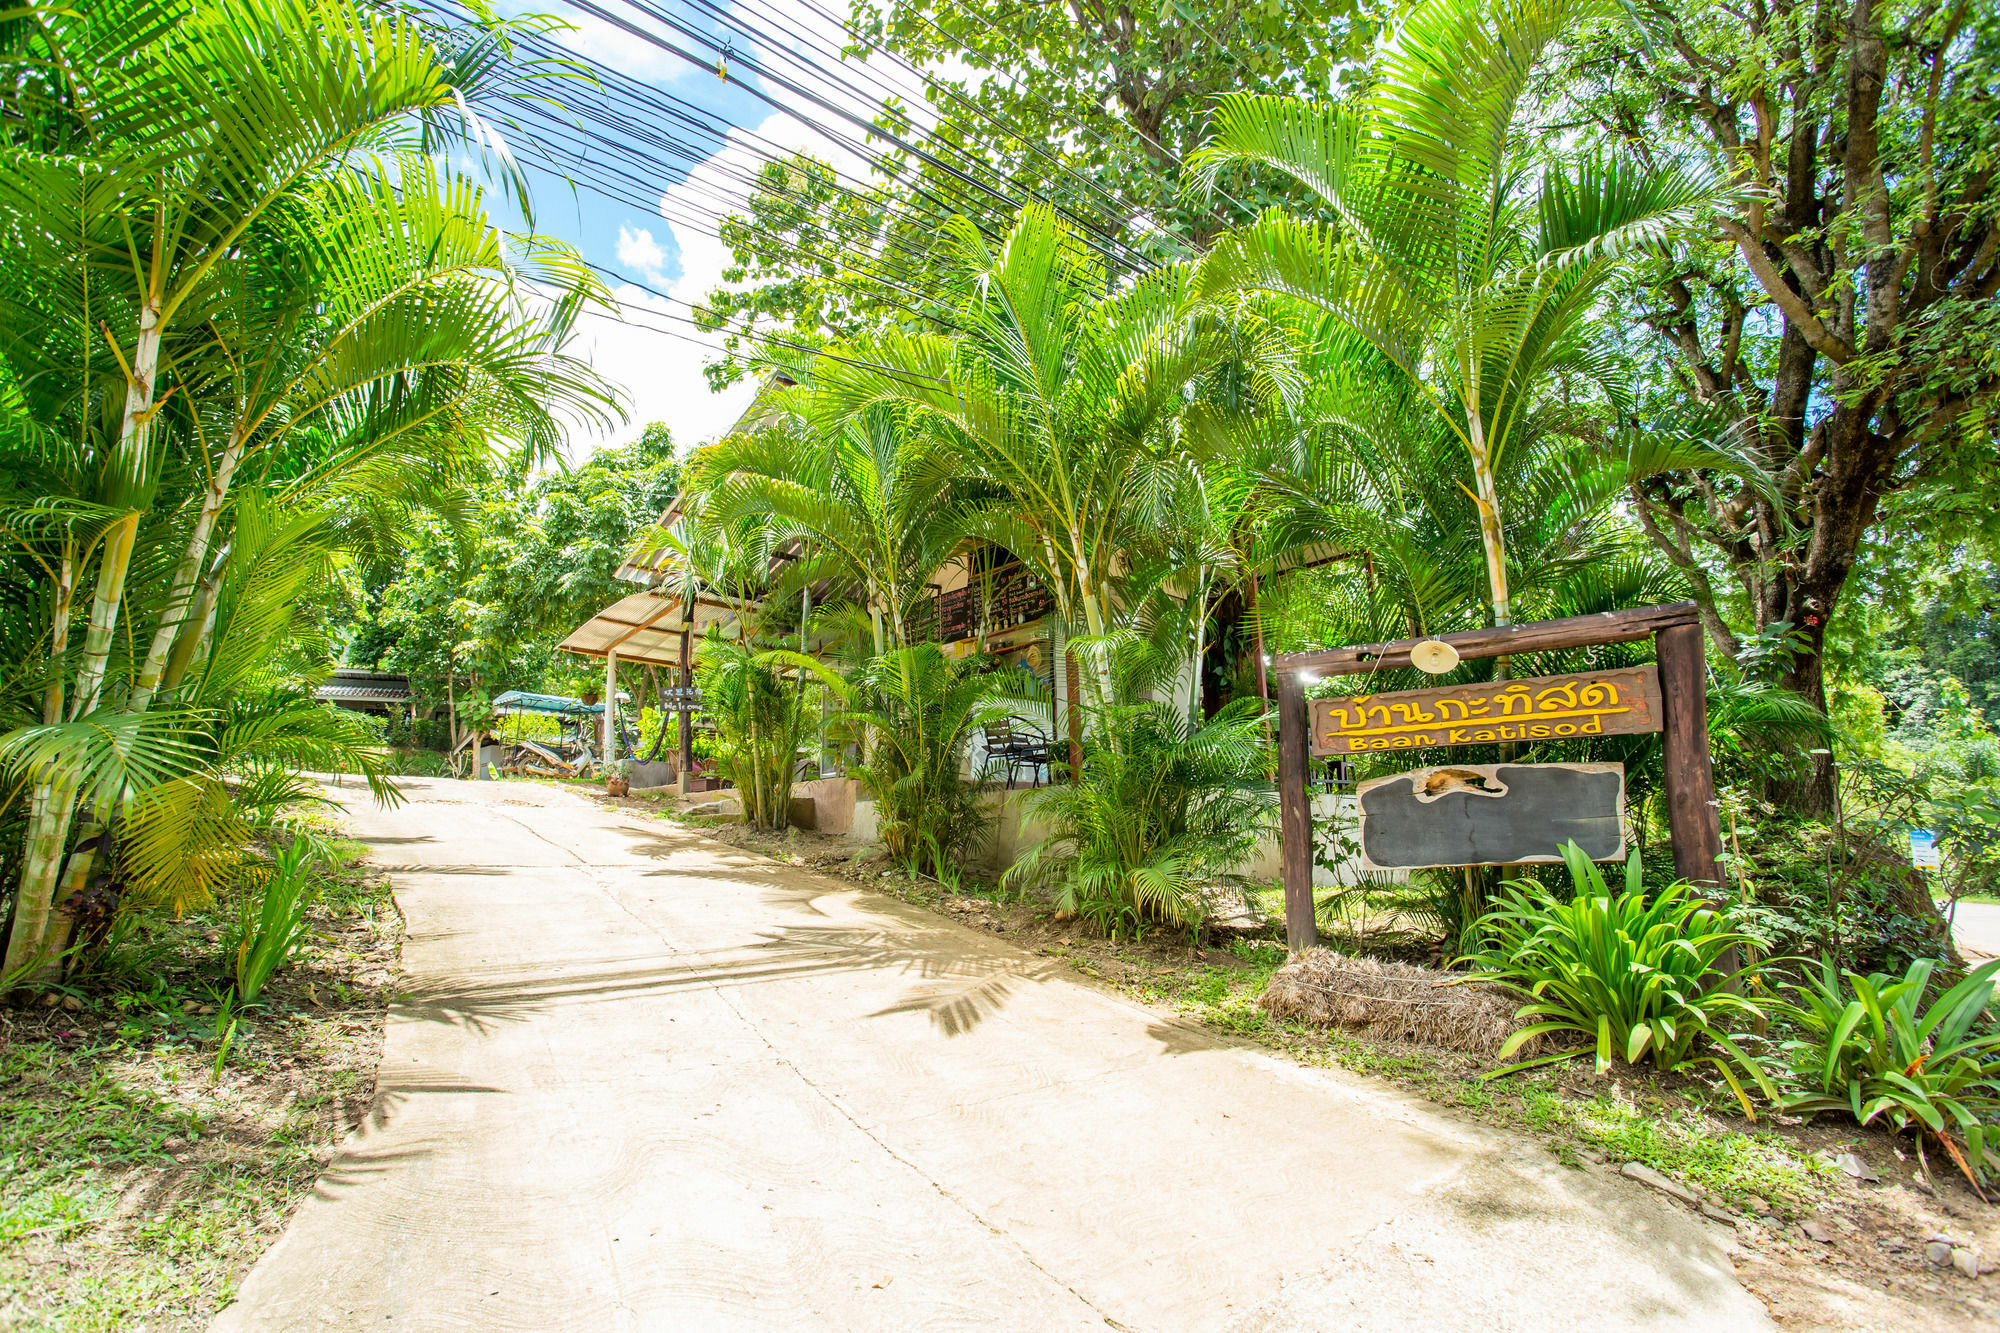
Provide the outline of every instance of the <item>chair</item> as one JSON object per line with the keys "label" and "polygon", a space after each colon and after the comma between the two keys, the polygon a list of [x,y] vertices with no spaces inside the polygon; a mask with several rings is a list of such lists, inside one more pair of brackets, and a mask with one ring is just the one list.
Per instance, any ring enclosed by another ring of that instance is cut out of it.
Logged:
{"label": "chair", "polygon": [[1032,776],[1032,785],[1039,788],[1041,769],[1049,760],[1049,747],[1047,739],[1017,718],[1007,718],[988,724],[983,728],[986,754],[989,758],[1005,764],[1008,771],[1008,785],[1011,790],[1017,782],[1016,775],[1020,767],[1027,766]]}

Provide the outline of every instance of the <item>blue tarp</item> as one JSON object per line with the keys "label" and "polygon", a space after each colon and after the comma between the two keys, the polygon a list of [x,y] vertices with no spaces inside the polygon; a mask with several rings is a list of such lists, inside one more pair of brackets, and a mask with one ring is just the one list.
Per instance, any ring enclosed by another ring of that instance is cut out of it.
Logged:
{"label": "blue tarp", "polygon": [[555,714],[577,713],[582,714],[602,714],[603,704],[585,704],[574,697],[547,695],[510,689],[493,700],[494,709],[505,712]]}

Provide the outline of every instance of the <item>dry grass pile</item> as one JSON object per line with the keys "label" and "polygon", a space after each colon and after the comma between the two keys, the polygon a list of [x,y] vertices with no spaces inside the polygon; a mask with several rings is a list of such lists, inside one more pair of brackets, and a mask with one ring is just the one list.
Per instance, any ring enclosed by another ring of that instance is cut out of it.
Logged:
{"label": "dry grass pile", "polygon": [[[1345,955],[1316,948],[1275,971],[1259,1004],[1271,1016],[1345,1029],[1366,1036],[1488,1055],[1494,1055],[1518,1026],[1513,1016],[1520,1002],[1500,989],[1488,985],[1452,984],[1460,975],[1406,964]],[[1540,1043],[1537,1037],[1513,1053],[1523,1058],[1535,1054]]]}

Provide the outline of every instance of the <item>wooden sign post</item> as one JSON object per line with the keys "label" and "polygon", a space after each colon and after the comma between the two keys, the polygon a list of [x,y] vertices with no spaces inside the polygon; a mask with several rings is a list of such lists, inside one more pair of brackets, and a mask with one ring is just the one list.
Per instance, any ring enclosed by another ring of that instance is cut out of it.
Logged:
{"label": "wooden sign post", "polygon": [[1279,720],[1279,773],[1282,859],[1289,947],[1296,953],[1315,944],[1308,764],[1312,754],[1377,753],[1398,749],[1663,732],[1665,784],[1675,873],[1690,882],[1720,888],[1720,830],[1707,737],[1706,682],[1702,635],[1693,603],[1678,603],[1441,636],[1464,660],[1655,639],[1658,666],[1320,700],[1309,709],[1304,690],[1309,677],[1407,668],[1418,639],[1278,656],[1274,662]]}

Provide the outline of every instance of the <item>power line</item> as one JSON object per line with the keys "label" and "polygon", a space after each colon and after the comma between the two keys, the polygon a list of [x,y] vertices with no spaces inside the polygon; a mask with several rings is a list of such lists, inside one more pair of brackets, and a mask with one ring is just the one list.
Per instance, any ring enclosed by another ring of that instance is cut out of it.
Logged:
{"label": "power line", "polygon": [[[1014,211],[1019,211],[1020,202],[920,147],[908,139],[835,104],[782,75],[741,56],[732,57],[753,74],[853,126],[866,136],[883,139],[937,170]],[[569,6],[607,22],[698,67],[706,70],[714,66],[701,56],[610,13],[590,0],[563,0]],[[643,0],[623,0],[626,5],[717,51],[719,59],[725,55],[726,46],[678,21]],[[739,86],[772,107],[825,134],[825,127],[747,82]],[[1092,243],[1102,258],[1134,271],[1139,267]],[[748,36],[757,36],[754,30],[739,24],[735,25]],[[1086,244],[1097,238],[1095,232],[1082,235]]]}

